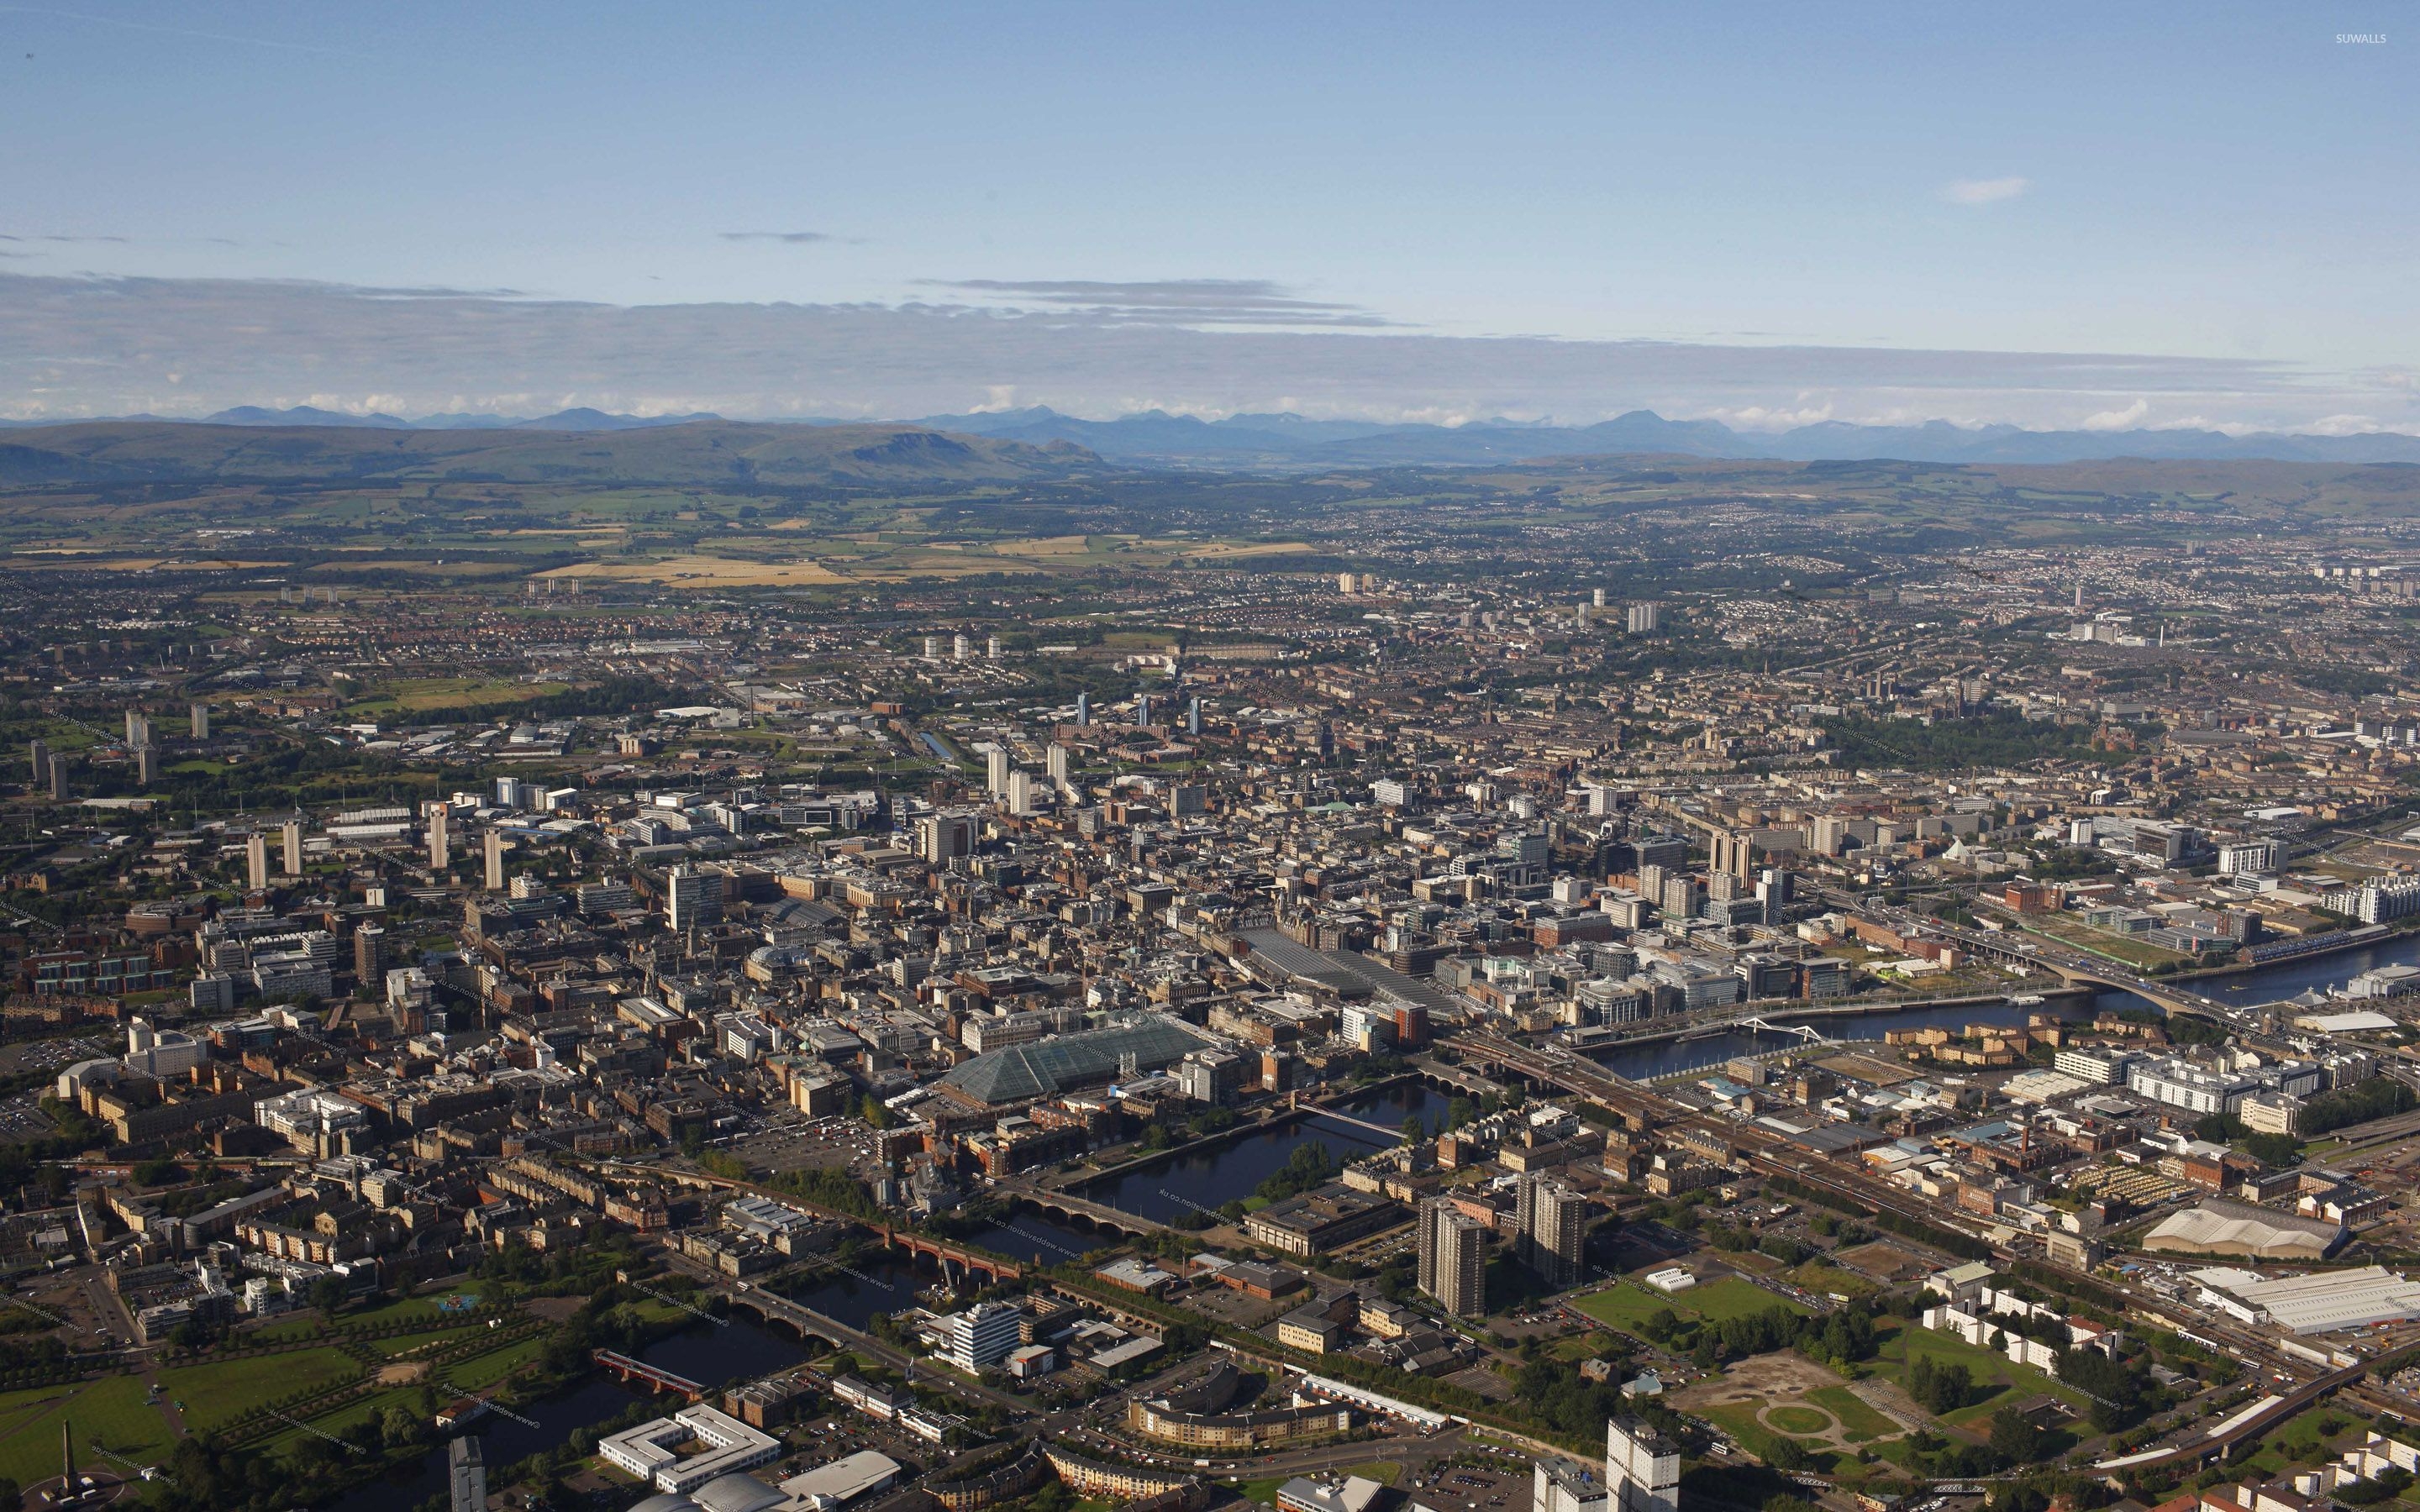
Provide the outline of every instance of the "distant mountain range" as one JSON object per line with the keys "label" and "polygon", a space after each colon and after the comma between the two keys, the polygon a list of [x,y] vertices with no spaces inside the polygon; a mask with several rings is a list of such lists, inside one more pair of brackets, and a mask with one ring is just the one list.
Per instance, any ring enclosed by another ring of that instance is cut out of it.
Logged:
{"label": "distant mountain range", "polygon": [[397,482],[426,480],[589,484],[646,483],[733,487],[908,487],[926,484],[1016,484],[1100,470],[1100,461],[1071,442],[1028,443],[997,438],[954,435],[896,424],[754,425],[714,420],[614,428],[501,426],[421,429],[368,424],[213,424],[153,420],[88,422],[12,430],[0,437],[0,486],[149,483]]}
{"label": "distant mountain range", "polygon": [[1243,414],[1213,422],[1155,410],[1106,422],[1084,421],[1036,408],[1007,411],[923,417],[915,423],[931,428],[1032,442],[1071,441],[1114,462],[1238,467],[1357,467],[1435,464],[1501,464],[1573,455],[1648,454],[1729,459],[1820,460],[1900,460],[1945,463],[2058,463],[2119,458],[2216,460],[2265,459],[2341,463],[2420,463],[2420,436],[2388,433],[2336,437],[2269,433],[2237,437],[2208,430],[2032,431],[2007,424],[1968,429],[1939,421],[1902,428],[1824,423],[1772,435],[1741,433],[1714,421],[1671,421],[1644,409],[1582,427],[1489,420],[1457,426],[1310,420],[1295,414]]}
{"label": "distant mountain range", "polygon": [[[1939,463],[2058,463],[2131,458],[2156,460],[2275,460],[2344,464],[2420,463],[2420,436],[2388,432],[2337,437],[2278,433],[2234,436],[2210,430],[2034,431],[2006,424],[1970,428],[1937,421],[1916,426],[1882,427],[1825,422],[1776,434],[1741,433],[1714,421],[1670,421],[1643,409],[1586,427],[1493,420],[1454,426],[1313,420],[1291,413],[1243,414],[1212,421],[1156,410],[1090,422],[1039,408],[925,417],[903,423],[935,431],[1039,446],[1079,446],[1104,460],[1131,466],[1285,470],[1436,465],[1504,465],[1561,457],[1615,455],[1664,455],[1715,459],[1813,461],[1889,460]],[[707,413],[644,417],[575,408],[535,419],[454,412],[409,420],[387,414],[354,415],[305,407],[275,410],[248,406],[219,411],[197,424],[224,426],[433,432],[482,431],[613,432],[711,424],[735,432],[752,424]],[[763,430],[866,424],[855,421],[810,420],[761,424]],[[128,422],[166,424],[159,416],[138,415]]]}

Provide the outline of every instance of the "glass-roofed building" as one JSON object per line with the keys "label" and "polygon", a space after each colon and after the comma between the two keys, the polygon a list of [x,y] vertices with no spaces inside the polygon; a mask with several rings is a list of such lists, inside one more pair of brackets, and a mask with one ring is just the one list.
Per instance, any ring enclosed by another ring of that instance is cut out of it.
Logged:
{"label": "glass-roofed building", "polygon": [[1226,1045],[1226,1041],[1171,1015],[1152,1012],[1103,1028],[1061,1035],[977,1056],[951,1070],[936,1086],[943,1094],[973,1106],[989,1107],[1027,1102],[1116,1080],[1130,1058],[1135,1071],[1156,1071],[1174,1063],[1195,1050]]}

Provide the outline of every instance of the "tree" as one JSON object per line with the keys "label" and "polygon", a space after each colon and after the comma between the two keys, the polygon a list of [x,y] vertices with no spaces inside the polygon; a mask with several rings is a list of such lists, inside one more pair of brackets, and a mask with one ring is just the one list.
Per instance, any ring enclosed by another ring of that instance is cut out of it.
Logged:
{"label": "tree", "polygon": [[892,1110],[878,1098],[870,1093],[863,1098],[861,1105],[861,1117],[866,1123],[876,1130],[888,1130],[895,1124],[896,1119]]}
{"label": "tree", "polygon": [[1990,1441],[1992,1449],[2012,1463],[2020,1465],[2028,1464],[2040,1458],[2042,1434],[2030,1419],[2013,1408],[2002,1408],[1993,1415]]}
{"label": "tree", "polygon": [[2283,1167],[2300,1164],[2303,1148],[2300,1141],[2289,1135],[2264,1133],[2250,1134],[2242,1141],[2244,1149],[2267,1167]]}
{"label": "tree", "polygon": [[1784,1435],[1776,1435],[1771,1442],[1766,1458],[1773,1468],[1788,1473],[1804,1471],[1808,1467],[1809,1456],[1805,1446],[1799,1440]]}
{"label": "tree", "polygon": [[401,1404],[388,1406],[380,1416],[379,1425],[381,1440],[388,1447],[400,1447],[419,1443],[425,1431],[423,1420],[409,1408]]}
{"label": "tree", "polygon": [[349,1298],[349,1288],[343,1278],[331,1274],[320,1277],[312,1284],[308,1293],[310,1304],[331,1316],[334,1315]]}

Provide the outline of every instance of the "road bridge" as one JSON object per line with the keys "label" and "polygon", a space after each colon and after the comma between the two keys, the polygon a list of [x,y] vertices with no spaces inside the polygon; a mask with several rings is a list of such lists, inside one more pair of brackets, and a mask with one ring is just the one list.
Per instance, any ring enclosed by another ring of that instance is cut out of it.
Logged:
{"label": "road bridge", "polygon": [[1125,1236],[1144,1237],[1169,1231],[1168,1225],[1074,1195],[1010,1179],[996,1184],[996,1189],[1010,1196],[1015,1202],[1031,1206],[1047,1217],[1082,1223]]}

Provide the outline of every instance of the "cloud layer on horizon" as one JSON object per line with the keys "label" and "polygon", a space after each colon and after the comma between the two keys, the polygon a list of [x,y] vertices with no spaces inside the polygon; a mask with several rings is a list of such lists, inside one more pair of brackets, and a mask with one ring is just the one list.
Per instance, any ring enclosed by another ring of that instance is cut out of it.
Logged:
{"label": "cloud layer on horizon", "polygon": [[2279,362],[2245,359],[1441,336],[1395,328],[1358,307],[1308,300],[1258,279],[1146,283],[972,280],[944,285],[958,301],[909,305],[690,304],[628,307],[441,288],[361,288],[306,282],[0,275],[0,414],[22,419],[137,413],[196,416],[244,403],[417,415],[458,410],[533,414],[578,405],[646,415],[712,410],[737,419],[901,417],[1039,404],[1097,419],[1156,408],[1213,417],[1253,410],[1442,424],[1497,417],[1586,424],[1637,408],[1767,429],[1821,418],[1858,424],[1996,423],[2065,429],[2093,422],[2300,431],[2420,428],[2420,395],[2407,372],[2322,376]]}

